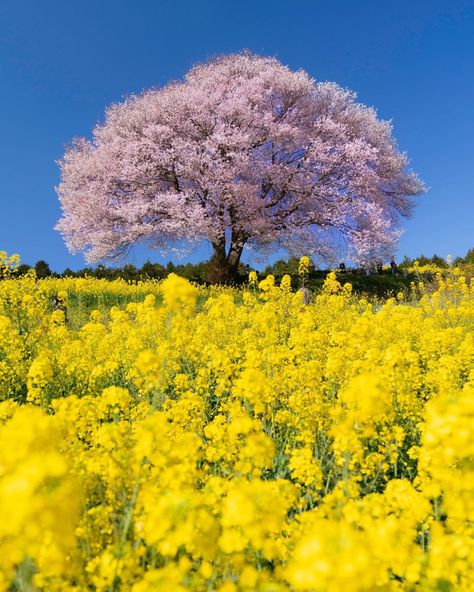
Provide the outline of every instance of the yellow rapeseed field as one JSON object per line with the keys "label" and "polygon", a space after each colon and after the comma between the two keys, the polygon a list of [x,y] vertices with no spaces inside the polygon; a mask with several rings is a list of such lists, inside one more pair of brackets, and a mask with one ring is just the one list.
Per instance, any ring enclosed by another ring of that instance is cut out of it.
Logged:
{"label": "yellow rapeseed field", "polygon": [[[246,289],[200,288],[172,274],[164,281],[132,285],[91,279],[35,279],[34,274],[15,278],[16,259],[2,255],[0,290],[0,591],[17,591],[250,592],[474,591],[474,285],[455,270],[437,276],[435,282],[375,304],[352,294],[351,285],[341,285],[334,273],[328,275],[323,291],[306,304],[307,295],[285,278],[278,287],[271,276],[261,281],[252,273]],[[101,304],[84,318],[75,316],[73,302],[80,302],[81,294]],[[107,306],[115,293],[128,305]]]}

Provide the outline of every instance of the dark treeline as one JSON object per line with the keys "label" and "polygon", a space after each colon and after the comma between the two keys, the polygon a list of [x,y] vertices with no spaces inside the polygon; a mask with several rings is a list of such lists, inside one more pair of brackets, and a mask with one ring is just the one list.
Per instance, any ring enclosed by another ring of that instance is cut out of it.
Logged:
{"label": "dark treeline", "polygon": [[[446,259],[435,254],[431,257],[427,257],[423,255],[415,259],[411,259],[406,256],[400,265],[401,268],[411,267],[416,259],[420,266],[432,264],[442,268],[446,268],[450,265]],[[474,248],[468,250],[464,257],[458,257],[452,260],[452,265],[457,266],[470,265],[474,265]]]}
{"label": "dark treeline", "polygon": [[[38,278],[53,277],[89,277],[112,280],[121,278],[127,281],[142,281],[152,279],[160,280],[172,272],[194,282],[206,284],[211,283],[209,279],[211,270],[209,262],[202,262],[195,264],[189,263],[176,265],[171,262],[164,265],[147,261],[140,268],[132,264],[127,264],[121,267],[110,267],[103,265],[88,267],[75,271],[68,268],[61,273],[53,272],[46,261],[40,260],[33,266]],[[264,276],[271,274],[278,279],[287,274],[296,279],[298,275],[299,258],[292,257],[287,260],[281,259],[266,267],[259,275]],[[404,275],[406,269],[412,266],[416,259],[421,265],[432,264],[442,268],[448,268],[448,262],[443,258],[437,255],[429,257],[422,255],[415,259],[405,257],[402,262],[396,265],[397,275]],[[464,257],[459,257],[453,260],[453,265],[474,265],[474,248],[468,251]],[[324,278],[328,270],[311,268],[308,279],[318,280]],[[249,272],[253,269],[242,263],[239,268],[239,282],[246,282]],[[352,268],[348,266],[344,273],[348,275],[364,275],[365,270]],[[18,269],[18,274],[22,275],[28,272],[33,267],[22,263]],[[393,275],[392,269],[385,269],[373,275]]]}
{"label": "dark treeline", "polygon": [[[40,259],[35,265],[21,264],[18,269],[18,274],[23,275],[34,267],[37,277],[42,278],[51,276],[56,277],[92,277],[112,280],[122,278],[128,281],[134,281],[150,279],[163,279],[170,273],[175,273],[192,281],[201,282],[208,282],[209,262],[202,262],[195,264],[190,263],[177,265],[170,262],[164,265],[147,261],[140,268],[132,264],[127,264],[121,267],[109,267],[101,264],[95,267],[85,267],[76,271],[67,268],[61,273],[53,272],[47,262]],[[270,274],[280,277],[286,274],[293,276],[298,274],[299,258],[292,257],[287,260],[280,259],[265,268],[261,275],[265,276]],[[420,265],[432,264],[442,268],[447,268],[449,264],[446,259],[436,254],[430,257],[422,255],[416,258],[409,258],[405,256],[401,263],[397,264],[398,269],[403,270],[413,266],[414,262],[418,261]],[[474,264],[474,248],[468,251],[464,257],[458,257],[453,260],[453,265]],[[248,272],[253,269],[247,265],[241,264],[239,269],[240,275],[247,277]],[[312,273],[321,274],[326,274],[328,270],[322,270],[313,269]],[[348,271],[356,271],[352,268],[348,267]]]}
{"label": "dark treeline", "polygon": [[132,264],[127,264],[121,267],[116,266],[112,267],[101,265],[94,267],[85,267],[76,271],[67,268],[61,273],[53,272],[46,261],[40,260],[33,266],[21,264],[16,272],[20,275],[26,274],[30,269],[34,269],[38,278],[55,277],[73,277],[78,278],[89,277],[112,280],[121,278],[127,281],[137,281],[153,279],[163,279],[169,274],[173,272],[190,280],[201,283],[206,281],[207,263],[174,265],[171,261],[165,265],[154,263],[148,261],[139,268]]}

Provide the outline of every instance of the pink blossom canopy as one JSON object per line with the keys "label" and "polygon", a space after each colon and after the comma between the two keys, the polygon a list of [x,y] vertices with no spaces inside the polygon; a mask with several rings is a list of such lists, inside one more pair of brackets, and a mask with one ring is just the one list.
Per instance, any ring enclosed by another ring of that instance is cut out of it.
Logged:
{"label": "pink blossom canopy", "polygon": [[356,102],[355,95],[333,83],[317,83],[303,71],[294,72],[274,59],[244,53],[222,57],[192,69],[182,81],[129,98],[108,108],[104,124],[95,127],[92,141],[76,138],[61,162],[62,177],[58,192],[64,214],[57,225],[72,252],[85,251],[90,262],[115,256],[139,241],[158,248],[179,242],[210,240],[216,252],[229,249],[237,262],[244,246],[279,246],[291,251],[327,256],[342,239],[349,249],[349,255],[359,260],[390,251],[398,235],[397,227],[400,217],[410,215],[413,195],[423,192],[423,185],[412,172],[406,172],[407,156],[398,150],[390,123],[378,120],[374,110]]}

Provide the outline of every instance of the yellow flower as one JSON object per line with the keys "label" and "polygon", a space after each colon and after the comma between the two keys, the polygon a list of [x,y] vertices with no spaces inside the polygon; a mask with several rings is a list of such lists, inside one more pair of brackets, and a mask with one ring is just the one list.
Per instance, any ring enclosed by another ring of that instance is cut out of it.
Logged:
{"label": "yellow flower", "polygon": [[[474,590],[472,533],[474,466],[474,283],[465,270],[416,271],[419,275],[408,297],[373,299],[360,296],[330,272],[322,287],[303,307],[302,290],[292,294],[288,276],[277,287],[273,275],[259,281],[258,288],[198,287],[173,274],[162,282],[110,282],[88,278],[44,278],[5,272],[8,255],[0,252],[0,560],[0,591],[14,587],[42,592],[78,591],[235,590],[239,592],[340,591]],[[53,297],[67,304],[67,324],[62,310],[50,311]],[[303,258],[302,284],[310,262]]]}
{"label": "yellow flower", "polygon": [[301,276],[308,274],[311,262],[309,257],[307,256],[302,256],[299,261],[298,272]]}

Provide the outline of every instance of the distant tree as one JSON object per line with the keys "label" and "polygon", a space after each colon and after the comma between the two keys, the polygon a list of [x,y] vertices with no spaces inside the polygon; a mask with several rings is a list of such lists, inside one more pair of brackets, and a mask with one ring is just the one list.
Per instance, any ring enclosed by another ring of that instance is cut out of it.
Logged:
{"label": "distant tree", "polygon": [[77,271],[75,274],[76,277],[94,277],[95,271],[92,267],[86,267]]}
{"label": "distant tree", "polygon": [[[207,273],[207,262],[201,262],[199,263],[194,265],[195,271],[196,276],[198,277],[200,281],[206,281],[208,280]],[[240,271],[242,274],[242,269]]]}
{"label": "distant tree", "polygon": [[442,268],[448,268],[448,263],[446,259],[440,256],[435,254],[430,257],[422,254],[418,257],[414,258],[410,258],[405,256],[399,267],[405,269],[413,266],[416,260],[420,266],[433,265]]}
{"label": "distant tree", "polygon": [[138,279],[139,279],[138,274],[138,272],[136,266],[132,264],[127,264],[122,268],[120,276],[124,279],[128,281],[134,281]]}
{"label": "distant tree", "polygon": [[436,254],[431,257],[429,262],[434,265],[441,268],[447,268],[448,264],[446,259]]}
{"label": "distant tree", "polygon": [[464,257],[459,256],[454,259],[453,263],[455,266],[470,265],[474,265],[474,247],[473,249],[469,249]]}
{"label": "distant tree", "polygon": [[165,268],[161,265],[156,263],[152,263],[148,260],[142,267],[139,271],[140,277],[151,279],[161,279],[166,277],[167,273]]}
{"label": "distant tree", "polygon": [[299,258],[295,257],[290,257],[288,260],[280,259],[271,265],[267,266],[264,271],[264,275],[271,274],[280,277],[286,274],[293,275],[298,275]]}
{"label": "distant tree", "polygon": [[389,122],[378,120],[374,110],[356,102],[355,95],[333,83],[317,83],[302,71],[293,72],[276,60],[246,53],[225,56],[193,68],[182,81],[132,97],[107,109],[105,122],[95,128],[92,142],[77,138],[61,162],[62,177],[58,192],[64,214],[57,225],[72,252],[85,251],[90,262],[120,255],[136,242],[145,242],[154,247],[163,247],[175,242],[206,240],[212,244],[216,274],[224,281],[234,277],[245,245],[263,249],[275,244],[292,252],[329,256],[342,237],[356,260],[391,251],[398,234],[396,227],[400,217],[410,215],[413,196],[423,192],[423,185],[413,173],[406,171],[407,156],[398,150]]}
{"label": "distant tree", "polygon": [[37,278],[40,279],[48,277],[52,275],[52,272],[49,265],[46,261],[43,260],[39,260],[35,265],[35,270]]}
{"label": "distant tree", "polygon": [[463,259],[463,263],[466,264],[474,264],[474,248],[468,250],[466,254]]}
{"label": "distant tree", "polygon": [[110,279],[113,274],[110,269],[111,268],[108,268],[104,265],[98,265],[93,272],[93,276],[99,279]]}
{"label": "distant tree", "polygon": [[21,264],[18,266],[17,273],[18,275],[23,276],[21,275],[25,275],[31,270],[31,266],[27,264]]}

